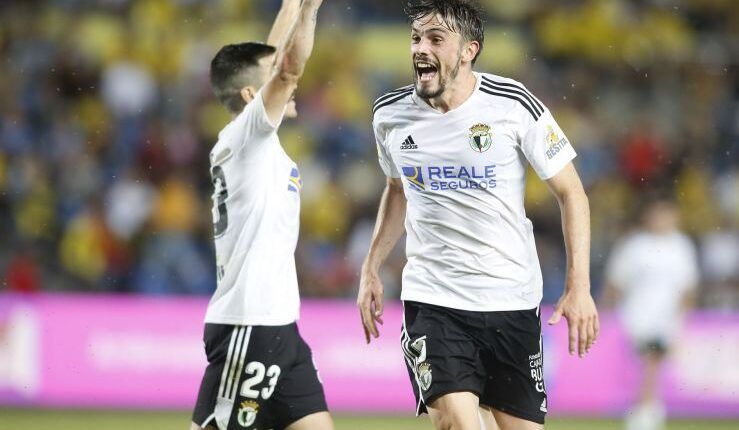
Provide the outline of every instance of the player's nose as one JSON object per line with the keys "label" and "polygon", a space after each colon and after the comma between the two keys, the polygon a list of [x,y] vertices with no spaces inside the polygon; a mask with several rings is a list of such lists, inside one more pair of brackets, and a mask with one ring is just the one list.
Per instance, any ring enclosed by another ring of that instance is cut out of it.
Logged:
{"label": "player's nose", "polygon": [[419,42],[413,45],[412,46],[412,51],[414,55],[414,60],[416,56],[428,55],[430,53],[431,41],[426,38],[422,38]]}

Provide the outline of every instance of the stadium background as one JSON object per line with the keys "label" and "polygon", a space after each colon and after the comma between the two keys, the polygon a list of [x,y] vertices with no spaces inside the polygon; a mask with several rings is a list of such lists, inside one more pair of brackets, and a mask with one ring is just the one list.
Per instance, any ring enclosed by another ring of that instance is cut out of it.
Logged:
{"label": "stadium background", "polygon": [[[206,70],[212,56],[223,43],[264,38],[279,5],[279,0],[34,0],[0,2],[0,295],[0,301],[48,294],[97,293],[152,296],[177,301],[182,295],[206,297],[215,288],[207,154],[228,117],[210,93]],[[593,225],[593,292],[599,296],[603,266],[614,242],[632,228],[639,205],[655,191],[671,194],[680,204],[683,228],[698,245],[702,274],[698,304],[709,313],[736,316],[739,311],[739,90],[737,83],[739,4],[734,0],[597,0],[579,1],[483,0],[489,16],[486,45],[477,69],[514,77],[528,86],[552,111],[580,154],[576,162],[590,197]],[[366,251],[384,179],[378,166],[370,124],[372,100],[385,91],[409,83],[408,33],[398,0],[326,0],[321,14],[316,49],[298,93],[299,120],[286,123],[280,132],[284,146],[300,167],[304,183],[301,232],[296,258],[304,297],[354,299],[358,270]],[[534,223],[545,282],[545,303],[555,302],[562,288],[564,258],[558,209],[544,184],[533,178],[527,184],[527,213]],[[397,299],[404,253],[398,248],[385,267],[386,298]],[[6,409],[0,415],[18,416],[22,423],[30,417],[22,411]],[[726,326],[727,336],[736,336],[738,326]],[[736,374],[738,358],[726,372]]]}

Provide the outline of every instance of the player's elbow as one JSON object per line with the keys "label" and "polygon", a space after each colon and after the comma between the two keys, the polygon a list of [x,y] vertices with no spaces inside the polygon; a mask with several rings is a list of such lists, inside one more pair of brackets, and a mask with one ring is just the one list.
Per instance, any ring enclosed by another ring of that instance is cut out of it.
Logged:
{"label": "player's elbow", "polygon": [[302,70],[294,68],[286,67],[280,69],[277,74],[277,77],[283,84],[288,85],[297,86],[299,80],[302,76]]}
{"label": "player's elbow", "polygon": [[386,189],[391,193],[398,194],[404,194],[402,181],[398,178],[388,178],[386,185]]}
{"label": "player's elbow", "polygon": [[284,83],[297,85],[298,81],[302,77],[305,66],[305,61],[295,58],[289,53],[288,53],[281,63],[277,71],[277,78]]}
{"label": "player's elbow", "polygon": [[572,186],[564,187],[558,190],[554,193],[559,203],[564,205],[573,204],[580,206],[589,207],[589,199],[582,186],[578,184],[578,186]]}

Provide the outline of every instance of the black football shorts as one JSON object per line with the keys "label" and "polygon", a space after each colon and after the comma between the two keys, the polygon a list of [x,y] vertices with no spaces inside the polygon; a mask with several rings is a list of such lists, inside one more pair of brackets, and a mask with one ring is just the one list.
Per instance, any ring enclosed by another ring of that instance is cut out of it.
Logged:
{"label": "black football shorts", "polygon": [[225,430],[273,429],[280,430],[306,416],[327,410],[323,389],[308,346],[298,332],[297,325],[293,323],[285,326],[240,326],[213,324],[205,324],[204,341],[208,364],[201,385],[192,421],[204,428],[209,425]]}
{"label": "black football shorts", "polygon": [[427,412],[426,406],[442,395],[454,392],[472,392],[478,396],[481,404],[529,421],[544,424],[547,407],[547,399],[543,377],[543,360],[540,317],[538,308],[518,311],[476,312],[459,310],[415,302],[405,301],[404,306],[404,318],[401,339],[402,348],[417,402],[417,414]]}

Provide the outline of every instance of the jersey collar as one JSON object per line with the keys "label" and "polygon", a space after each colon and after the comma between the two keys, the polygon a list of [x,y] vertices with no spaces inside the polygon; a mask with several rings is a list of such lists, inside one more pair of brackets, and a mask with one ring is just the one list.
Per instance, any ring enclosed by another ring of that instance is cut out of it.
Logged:
{"label": "jersey collar", "polygon": [[427,102],[420,98],[414,90],[411,97],[414,103],[421,108],[432,113],[434,113],[441,116],[455,113],[455,112],[463,110],[471,101],[475,96],[480,88],[482,80],[481,75],[477,72],[474,71],[472,72],[476,79],[475,87],[472,93],[460,106],[445,113],[439,111],[430,106]]}

